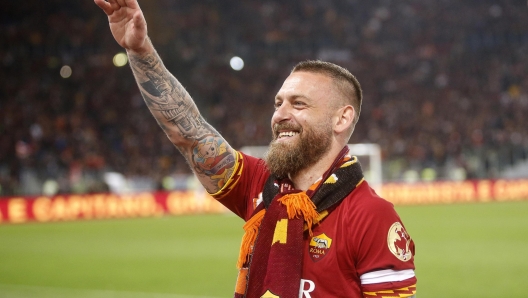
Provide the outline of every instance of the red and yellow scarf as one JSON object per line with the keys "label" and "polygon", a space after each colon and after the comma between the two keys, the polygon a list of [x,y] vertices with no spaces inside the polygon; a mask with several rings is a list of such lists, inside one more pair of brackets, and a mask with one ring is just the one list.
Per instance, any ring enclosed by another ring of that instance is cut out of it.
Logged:
{"label": "red and yellow scarf", "polygon": [[245,233],[242,239],[241,249],[237,265],[239,272],[234,298],[265,298],[269,297],[292,298],[298,298],[302,270],[304,231],[312,237],[312,227],[319,222],[351,192],[364,180],[360,164],[355,157],[351,158],[348,154],[348,147],[344,147],[328,171],[305,192],[294,189],[293,184],[289,179],[276,180],[272,175],[267,180],[263,192],[263,202],[255,210],[252,216],[244,226]]}

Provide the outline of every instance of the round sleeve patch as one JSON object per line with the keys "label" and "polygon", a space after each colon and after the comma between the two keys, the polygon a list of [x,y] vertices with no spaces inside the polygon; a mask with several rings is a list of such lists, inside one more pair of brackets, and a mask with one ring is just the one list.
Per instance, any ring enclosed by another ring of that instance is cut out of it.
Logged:
{"label": "round sleeve patch", "polygon": [[410,249],[411,238],[405,229],[400,222],[396,222],[389,228],[387,239],[388,247],[391,252],[395,256],[400,260],[404,262],[409,261],[412,257],[412,253]]}

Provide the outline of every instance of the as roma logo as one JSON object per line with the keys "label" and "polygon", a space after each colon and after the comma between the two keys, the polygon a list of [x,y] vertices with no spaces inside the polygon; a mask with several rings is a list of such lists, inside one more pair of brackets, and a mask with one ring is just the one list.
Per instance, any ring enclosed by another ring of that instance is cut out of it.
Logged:
{"label": "as roma logo", "polygon": [[260,297],[263,298],[280,298],[280,297],[274,294],[269,290],[267,290],[266,293],[265,293]]}
{"label": "as roma logo", "polygon": [[324,233],[313,237],[312,238],[309,245],[309,254],[313,261],[315,262],[319,261],[326,256],[332,244],[332,239],[327,236],[328,235],[324,234]]}
{"label": "as roma logo", "polygon": [[388,233],[387,240],[388,246],[390,251],[399,259],[404,262],[409,261],[412,257],[412,253],[410,250],[411,239],[404,227],[399,222],[395,222],[390,228]]}

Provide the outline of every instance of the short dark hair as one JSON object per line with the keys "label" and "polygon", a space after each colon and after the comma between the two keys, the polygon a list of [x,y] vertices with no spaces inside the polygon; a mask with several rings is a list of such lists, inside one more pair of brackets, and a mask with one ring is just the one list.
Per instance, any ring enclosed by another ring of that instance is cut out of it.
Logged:
{"label": "short dark hair", "polygon": [[333,63],[317,60],[307,60],[301,62],[294,66],[292,72],[302,71],[325,74],[334,79],[338,88],[344,95],[348,102],[352,104],[356,113],[354,121],[354,127],[359,119],[362,101],[362,90],[359,82],[354,75],[353,75],[346,69]]}

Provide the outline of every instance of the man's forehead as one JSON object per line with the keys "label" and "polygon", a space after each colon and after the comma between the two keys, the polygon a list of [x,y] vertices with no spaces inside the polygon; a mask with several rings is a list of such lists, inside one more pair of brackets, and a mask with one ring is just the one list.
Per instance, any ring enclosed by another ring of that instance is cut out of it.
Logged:
{"label": "man's forehead", "polygon": [[297,71],[292,73],[286,78],[285,83],[287,82],[294,83],[300,83],[316,81],[323,82],[331,82],[331,78],[325,74],[316,72],[302,71]]}
{"label": "man's forehead", "polygon": [[331,79],[327,76],[323,74],[303,71],[299,71],[291,74],[287,77],[282,86],[278,92],[276,98],[285,96],[292,97],[290,96],[299,97],[310,97],[307,95],[321,93],[332,91],[328,89],[331,87]]}

